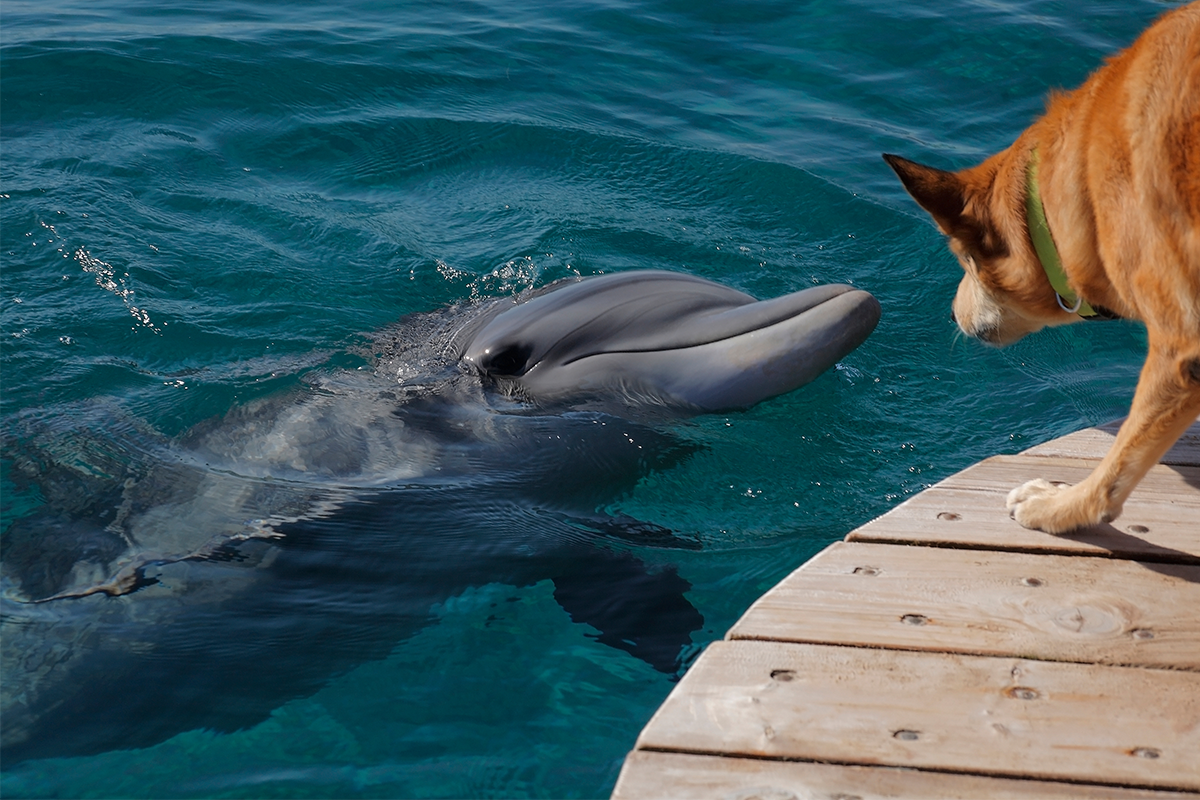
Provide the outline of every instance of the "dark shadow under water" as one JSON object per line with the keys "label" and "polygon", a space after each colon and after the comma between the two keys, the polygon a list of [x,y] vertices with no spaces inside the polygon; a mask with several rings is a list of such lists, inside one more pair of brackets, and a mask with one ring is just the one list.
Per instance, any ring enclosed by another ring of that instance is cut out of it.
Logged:
{"label": "dark shadow under water", "polygon": [[[191,729],[237,730],[258,724],[285,702],[314,692],[361,663],[385,657],[434,620],[434,607],[470,588],[495,583],[520,587],[552,579],[555,598],[574,622],[592,627],[591,637],[676,677],[703,618],[685,596],[691,585],[671,566],[648,566],[637,554],[697,546],[662,528],[602,511],[650,473],[671,468],[697,449],[672,422],[635,422],[601,411],[550,411],[502,401],[500,410],[481,401],[477,388],[448,403],[444,394],[398,392],[394,379],[338,373],[278,398],[247,404],[170,442],[102,406],[44,410],[6,423],[4,447],[7,470],[18,487],[41,496],[41,507],[11,522],[3,533],[3,759],[7,768],[22,760],[146,747]],[[301,447],[320,480],[253,473],[248,455],[280,442]],[[360,476],[392,476],[364,485]]]}
{"label": "dark shadow under water", "polygon": [[[6,725],[23,725],[21,740],[3,749],[6,766],[28,758],[92,754],[112,749],[147,747],[188,729],[205,728],[228,732],[258,724],[284,702],[316,692],[330,680],[364,662],[387,657],[396,646],[434,620],[430,607],[471,587],[497,583],[520,587],[551,578],[555,597],[575,622],[595,628],[595,640],[629,653],[664,673],[677,674],[683,667],[681,653],[704,620],[684,595],[691,585],[672,568],[650,569],[630,551],[639,542],[665,545],[665,532],[621,520],[580,518],[528,505],[526,498],[488,498],[450,488],[391,491],[340,510],[334,517],[282,525],[278,544],[248,543],[211,560],[160,567],[153,576],[159,594],[147,597],[136,619],[122,614],[94,620],[88,629],[76,618],[70,646],[89,650],[19,718],[6,719]],[[125,598],[93,597],[53,601],[92,606],[140,602],[136,593]],[[73,624],[46,626],[48,638]],[[271,564],[263,567],[265,550],[270,550]]]}

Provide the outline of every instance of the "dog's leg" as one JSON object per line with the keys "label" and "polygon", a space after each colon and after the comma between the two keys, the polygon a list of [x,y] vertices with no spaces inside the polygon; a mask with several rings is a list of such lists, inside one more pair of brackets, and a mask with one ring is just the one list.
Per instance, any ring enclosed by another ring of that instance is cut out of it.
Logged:
{"label": "dog's leg", "polygon": [[1139,380],[1130,412],[1107,455],[1089,477],[1076,486],[1055,485],[1041,479],[1031,481],[1013,490],[1007,497],[1007,507],[1020,525],[1052,533],[1063,533],[1084,526],[1111,521],[1119,515],[1129,494],[1145,474],[1200,415],[1200,350],[1181,355],[1176,348],[1156,347],[1152,337],[1149,353]]}

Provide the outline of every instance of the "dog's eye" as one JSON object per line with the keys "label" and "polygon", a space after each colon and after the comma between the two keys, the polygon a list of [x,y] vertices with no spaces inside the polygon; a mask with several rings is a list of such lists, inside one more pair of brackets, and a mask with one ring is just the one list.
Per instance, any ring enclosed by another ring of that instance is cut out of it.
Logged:
{"label": "dog's eye", "polygon": [[481,366],[488,375],[510,376],[514,377],[524,375],[528,368],[528,362],[533,350],[532,345],[511,344],[493,354],[489,354],[482,362]]}

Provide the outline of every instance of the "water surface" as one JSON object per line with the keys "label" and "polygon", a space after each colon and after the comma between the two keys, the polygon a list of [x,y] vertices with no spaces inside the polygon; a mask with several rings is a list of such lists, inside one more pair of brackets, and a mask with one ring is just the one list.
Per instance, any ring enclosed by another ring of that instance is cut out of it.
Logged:
{"label": "water surface", "polygon": [[[709,416],[663,431],[683,454],[615,481],[596,512],[671,531],[675,539],[622,543],[638,560],[688,581],[687,601],[704,617],[682,654],[684,664],[725,631],[756,597],[817,551],[920,489],[990,454],[1013,451],[1125,413],[1145,347],[1136,325],[1103,322],[1043,333],[1002,352],[960,338],[948,318],[959,267],[878,155],[889,151],[944,167],[964,167],[1007,145],[1041,110],[1047,90],[1075,85],[1170,4],[1154,2],[753,2],[259,3],[5,2],[0,30],[0,250],[3,419],[41,412],[69,431],[105,407],[171,437],[240,404],[303,385],[306,375],[349,365],[366,335],[408,314],[516,291],[564,277],[643,268],[687,270],[764,298],[825,282],[850,282],[877,295],[885,315],[872,339],[812,385],[743,413]],[[309,687],[275,703],[271,673],[310,655],[282,643],[240,673],[264,703],[263,719],[235,731],[178,724],[92,752],[65,752],[3,764],[5,797],[605,797],[639,730],[673,686],[673,676],[598,637],[559,606],[552,581],[499,571],[459,585],[395,628],[378,623],[395,591],[361,592],[365,621],[318,658]],[[197,690],[199,704],[217,702],[220,686],[190,684],[166,667],[122,683],[111,732],[155,723],[155,698]],[[257,595],[227,619],[294,622],[307,612],[301,598],[280,592],[274,602]],[[46,498],[3,477],[4,536]],[[484,536],[490,507],[477,507],[460,530]],[[449,564],[472,546],[467,535],[444,546]],[[555,521],[532,519],[533,530],[554,532]]]}

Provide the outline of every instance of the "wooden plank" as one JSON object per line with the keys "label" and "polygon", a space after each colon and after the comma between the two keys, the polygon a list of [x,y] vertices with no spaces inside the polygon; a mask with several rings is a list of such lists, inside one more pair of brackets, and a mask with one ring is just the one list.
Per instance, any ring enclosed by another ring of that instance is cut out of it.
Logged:
{"label": "wooden plank", "polygon": [[837,543],[824,550],[761,597],[733,627],[726,638],[790,641],[996,655],[1018,654],[1026,658],[1200,670],[1200,565],[1152,564],[1102,559],[873,544]]}
{"label": "wooden plank", "polygon": [[820,554],[760,599],[729,633],[729,641],[711,644],[646,727],[622,773],[613,797],[1094,797],[1161,796],[1200,792],[1200,556],[1200,420],[1183,436],[1134,491],[1120,520],[1061,537],[1024,529],[1009,518],[1003,502],[1010,489],[1036,476],[1075,484],[1089,474],[1111,445],[1120,420],[1030,448],[1024,454],[988,459],[917,495]]}
{"label": "wooden plank", "polygon": [[1067,554],[1107,555],[1153,561],[1200,563],[1200,468],[1155,466],[1132,494],[1121,517],[1113,523],[1092,526],[1069,534],[1053,535],[1026,529],[1011,519],[1004,503],[1009,489],[1035,476],[1075,483],[1089,474],[1095,462],[1047,457],[996,456],[967,469],[914,496],[851,533],[846,540],[865,542],[901,542]]}
{"label": "wooden plank", "polygon": [[869,765],[914,767],[944,771],[1194,791],[1200,789],[1200,673],[877,649],[753,641],[713,642],[643,729],[637,749]]}
{"label": "wooden plank", "polygon": [[636,750],[628,755],[612,795],[613,800],[754,800],[795,800],[813,798],[840,798],[844,800],[1079,800],[1194,800],[1195,795],[1169,791],[1129,789],[1107,786],[1024,780],[921,771],[890,767],[847,766],[812,762],[787,762]]}
{"label": "wooden plank", "polygon": [[[1107,453],[1123,420],[1115,420],[1100,426],[1084,429],[1025,450],[1022,455],[1101,459]],[[1159,462],[1168,465],[1200,466],[1200,421],[1190,427],[1163,457]]]}
{"label": "wooden plank", "polygon": [[[1086,478],[1098,464],[1098,460],[1043,456],[1035,457],[1024,455],[1003,455],[991,457],[945,479],[938,486],[998,492],[1006,494],[1014,487],[1034,478],[1042,478],[1074,484]],[[1200,516],[1200,468],[1185,466],[1167,466],[1159,464],[1153,467],[1135,489],[1130,499],[1138,498],[1146,502],[1178,502],[1193,513]]]}

